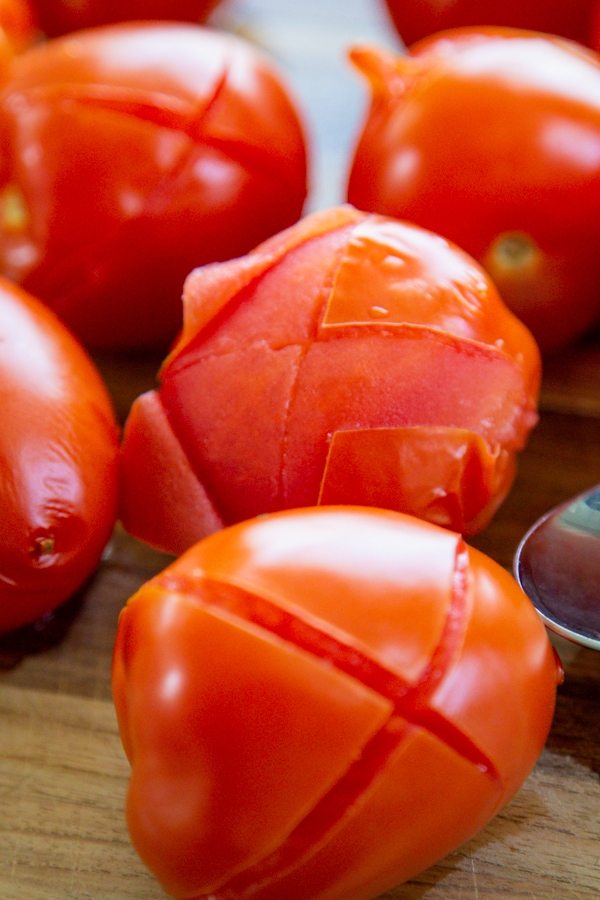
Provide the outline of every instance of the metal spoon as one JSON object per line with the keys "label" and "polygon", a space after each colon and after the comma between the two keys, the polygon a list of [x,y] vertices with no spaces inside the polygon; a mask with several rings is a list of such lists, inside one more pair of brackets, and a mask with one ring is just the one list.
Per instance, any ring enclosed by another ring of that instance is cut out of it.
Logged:
{"label": "metal spoon", "polygon": [[516,579],[534,604],[548,628],[574,642],[600,650],[600,484],[553,509],[535,523],[522,540],[516,552],[513,567]]}

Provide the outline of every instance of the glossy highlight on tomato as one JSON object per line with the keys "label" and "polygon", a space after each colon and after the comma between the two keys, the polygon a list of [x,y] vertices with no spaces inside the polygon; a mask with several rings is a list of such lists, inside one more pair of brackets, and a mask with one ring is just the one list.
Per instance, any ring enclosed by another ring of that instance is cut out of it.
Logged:
{"label": "glossy highlight on tomato", "polygon": [[113,693],[122,741],[133,770],[127,798],[127,820],[134,847],[171,896],[201,900],[369,900],[432,865],[484,826],[519,789],[543,748],[552,720],[557,682],[561,674],[543,626],[531,603],[505,570],[450,531],[398,513],[357,507],[322,507],[266,515],[228,528],[202,541],[136,592],[120,615],[113,665]]}
{"label": "glossy highlight on tomato", "polygon": [[590,45],[594,12],[598,0],[516,0],[425,0],[385,0],[390,16],[404,43],[410,45],[423,38],[440,31],[466,26],[505,26],[549,33]]}
{"label": "glossy highlight on tomato", "polygon": [[219,0],[117,0],[85,0],[78,2],[71,0],[31,0],[43,32],[51,38],[82,29],[129,20],[177,20],[195,22],[204,21],[213,8],[218,4]]}
{"label": "glossy highlight on tomato", "polygon": [[404,56],[373,48],[354,48],[352,58],[371,84],[372,103],[357,145],[349,176],[348,199],[358,208],[410,220],[447,237],[468,252],[486,268],[507,303],[530,329],[546,354],[561,348],[583,333],[600,315],[600,265],[597,251],[600,241],[600,60],[596,54],[557,38],[509,29],[457,29],[423,41]]}
{"label": "glossy highlight on tomato", "polygon": [[4,140],[0,173],[0,271],[46,302],[89,348],[117,350],[154,346],[168,347],[181,326],[181,295],[184,278],[194,266],[238,256],[300,217],[306,192],[306,156],[304,138],[297,112],[279,76],[267,59],[244,40],[199,26],[173,23],[129,23],[79,32],[32,48],[13,60],[10,79],[0,94],[0,132]]}
{"label": "glossy highlight on tomato", "polygon": [[483,528],[513,483],[516,456],[535,421],[541,358],[531,335],[503,305],[493,285],[474,261],[442,238],[412,225],[362,213],[348,206],[315,213],[238,260],[196,269],[187,279],[184,294],[184,326],[181,338],[161,368],[159,390],[143,394],[134,404],[126,424],[122,452],[122,521],[131,534],[175,554],[226,524],[278,509],[341,503],[381,506],[411,513],[467,533]]}
{"label": "glossy highlight on tomato", "polygon": [[111,402],[101,379],[86,353],[50,310],[19,288],[1,280],[0,288],[0,487],[0,633],[34,621],[67,600],[92,574],[112,533],[117,514],[119,433]]}

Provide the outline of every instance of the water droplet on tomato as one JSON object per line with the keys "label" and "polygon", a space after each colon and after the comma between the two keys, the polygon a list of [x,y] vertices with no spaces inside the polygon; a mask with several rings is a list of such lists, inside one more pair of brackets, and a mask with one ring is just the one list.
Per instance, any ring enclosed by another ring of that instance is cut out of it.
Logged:
{"label": "water droplet on tomato", "polygon": [[379,319],[387,317],[390,313],[388,309],[383,307],[374,305],[369,310],[369,315],[373,318]]}

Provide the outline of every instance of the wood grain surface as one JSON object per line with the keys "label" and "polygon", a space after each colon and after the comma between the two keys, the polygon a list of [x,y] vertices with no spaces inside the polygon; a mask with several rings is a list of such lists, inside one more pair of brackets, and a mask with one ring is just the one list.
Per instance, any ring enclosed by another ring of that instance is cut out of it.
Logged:
{"label": "wood grain surface", "polygon": [[[170,559],[138,543],[118,527],[97,573],[72,606],[72,623],[56,646],[22,657],[18,644],[0,641],[0,800],[0,900],[163,900],[166,896],[130,846],[122,814],[129,772],[119,739],[110,693],[110,660],[119,611],[134,590]],[[388,900],[589,900],[600,897],[600,654],[555,639],[566,672],[548,745],[528,780],[509,806],[470,842],[414,880],[385,894]],[[368,40],[399,47],[378,0],[243,0],[222,4],[215,22],[256,42],[279,63],[301,103],[313,147],[313,179],[309,208],[315,209],[341,202],[351,147],[366,104],[364,89],[345,61],[345,49],[352,43]],[[518,541],[535,519],[550,507],[600,479],[600,342],[592,337],[546,365],[540,421],[521,460],[515,487],[491,525],[471,542],[509,568]],[[97,359],[110,387],[121,421],[135,396],[153,385],[159,359]]]}

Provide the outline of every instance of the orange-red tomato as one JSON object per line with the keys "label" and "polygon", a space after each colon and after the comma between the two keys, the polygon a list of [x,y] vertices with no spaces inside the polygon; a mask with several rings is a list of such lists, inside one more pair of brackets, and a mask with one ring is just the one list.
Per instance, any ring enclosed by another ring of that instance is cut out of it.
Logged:
{"label": "orange-red tomato", "polygon": [[198,269],[187,278],[183,335],[162,367],[160,391],[145,393],[135,402],[126,425],[123,447],[122,519],[132,534],[175,554],[225,524],[283,508],[340,503],[381,506],[412,513],[467,533],[486,524],[511,486],[516,456],[534,422],[540,371],[539,352],[530,334],[502,303],[493,285],[473,260],[441,238],[412,225],[362,213],[348,206],[316,213],[237,260]]}
{"label": "orange-red tomato", "polygon": [[480,829],[518,790],[543,748],[552,719],[559,669],[539,616],[511,576],[493,561],[465,545],[459,535],[399,513],[355,507],[324,507],[271,514],[231,527],[200,542],[138,592],[121,612],[113,662],[113,693],[123,744],[133,770],[126,804],[131,840],[146,864],[173,897],[218,900],[368,900],[431,865]]}
{"label": "orange-red tomato", "polygon": [[[22,51],[32,43],[37,35],[38,26],[35,14],[29,0],[0,0],[0,44],[3,54],[7,49],[9,53]],[[2,46],[6,43],[6,48]]]}
{"label": "orange-red tomato", "polygon": [[185,276],[194,266],[239,255],[299,218],[306,193],[306,165],[304,140],[297,114],[276,72],[259,53],[243,40],[199,26],[171,23],[131,23],[89,30],[32,48],[14,59],[11,79],[0,94],[0,132],[3,140],[0,173],[0,270],[50,305],[88,347],[120,349],[154,345],[168,346],[181,326],[181,292]]}
{"label": "orange-red tomato", "polygon": [[42,29],[46,35],[53,37],[81,29],[128,20],[150,20],[155,19],[188,21],[195,22],[203,21],[220,0],[82,0],[30,0],[35,10]]}
{"label": "orange-red tomato", "polygon": [[590,326],[600,313],[600,216],[600,61],[595,53],[557,38],[506,29],[463,29],[436,36],[415,46],[407,57],[356,47],[352,58],[372,84],[372,105],[350,171],[348,199],[359,208],[412,220],[449,238],[475,257],[488,270],[505,301],[532,331],[543,351],[550,352],[568,343]]}
{"label": "orange-red tomato", "polygon": [[445,0],[444,0],[385,0],[393,22],[404,42],[409,45],[427,36],[443,30],[465,26],[495,25],[527,29],[555,34],[589,45],[591,37],[593,15],[597,0]]}
{"label": "orange-red tomato", "polygon": [[16,286],[0,280],[0,510],[0,633],[30,623],[68,599],[94,571],[116,521],[118,484],[117,470],[118,430],[108,394],[96,370],[86,353],[50,310]]}

